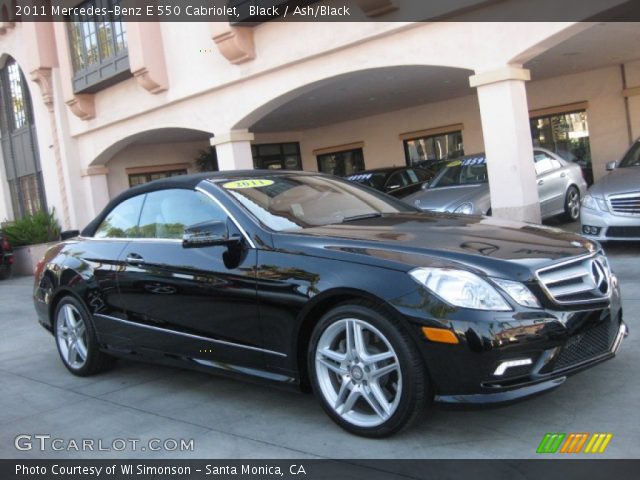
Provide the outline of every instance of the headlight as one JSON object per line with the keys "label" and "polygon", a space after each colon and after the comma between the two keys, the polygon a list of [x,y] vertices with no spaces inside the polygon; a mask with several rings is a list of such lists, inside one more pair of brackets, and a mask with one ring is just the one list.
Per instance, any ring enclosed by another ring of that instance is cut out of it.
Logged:
{"label": "headlight", "polygon": [[593,210],[600,210],[606,212],[609,210],[605,199],[601,198],[595,197],[589,194],[586,194],[581,203],[582,207]]}
{"label": "headlight", "polygon": [[462,270],[443,268],[416,268],[409,273],[415,280],[450,304],[455,306],[480,310],[507,311],[513,310],[493,286],[475,274]]}
{"label": "headlight", "polygon": [[464,214],[473,214],[474,210],[474,206],[471,202],[465,202],[460,205],[454,209],[453,213]]}
{"label": "headlight", "polygon": [[514,301],[523,306],[535,308],[541,308],[541,306],[536,298],[526,286],[519,282],[495,278],[491,279],[506,292]]}

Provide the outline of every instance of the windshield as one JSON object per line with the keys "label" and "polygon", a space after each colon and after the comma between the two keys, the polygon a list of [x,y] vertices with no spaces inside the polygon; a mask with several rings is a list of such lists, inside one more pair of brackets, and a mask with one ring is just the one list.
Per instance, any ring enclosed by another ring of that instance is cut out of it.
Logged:
{"label": "windshield", "polygon": [[483,156],[475,156],[449,162],[443,169],[439,171],[433,181],[429,184],[429,188],[435,188],[461,185],[487,183],[487,177],[486,158]]}
{"label": "windshield", "polygon": [[383,194],[337,178],[319,175],[309,175],[291,174],[289,175],[266,175],[234,181],[220,181],[216,182],[221,188],[239,202],[264,225],[275,231],[291,231],[318,226],[347,222],[392,213],[418,211],[412,207]]}
{"label": "windshield", "polygon": [[640,141],[637,141],[627,153],[620,163],[619,167],[623,168],[626,167],[640,166]]}

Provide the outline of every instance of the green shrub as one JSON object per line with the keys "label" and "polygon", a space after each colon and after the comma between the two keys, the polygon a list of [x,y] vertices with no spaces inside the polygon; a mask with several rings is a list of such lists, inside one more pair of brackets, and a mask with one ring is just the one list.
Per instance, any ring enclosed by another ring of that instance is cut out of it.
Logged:
{"label": "green shrub", "polygon": [[31,215],[28,215],[5,226],[2,230],[8,238],[13,247],[51,242],[59,240],[61,228],[55,216],[54,209],[50,212],[41,211]]}

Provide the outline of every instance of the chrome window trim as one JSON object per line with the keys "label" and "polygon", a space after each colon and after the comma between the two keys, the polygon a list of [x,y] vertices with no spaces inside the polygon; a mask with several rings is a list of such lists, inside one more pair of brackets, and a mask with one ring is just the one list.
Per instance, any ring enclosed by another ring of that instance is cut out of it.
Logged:
{"label": "chrome window trim", "polygon": [[251,247],[251,248],[256,249],[255,244],[245,230],[236,219],[224,205],[212,194],[206,190],[199,186],[194,189],[204,194],[210,198],[224,211],[241,233]]}
{"label": "chrome window trim", "polygon": [[614,210],[611,201],[614,200],[633,198],[638,198],[640,203],[640,190],[635,192],[631,192],[615,194],[607,195],[606,198],[607,207],[609,208],[609,213],[615,216],[634,217],[640,217],[640,213],[633,213],[621,212]]}
{"label": "chrome window trim", "polygon": [[[135,237],[85,237],[79,234],[78,238],[82,240],[117,241],[151,242],[182,243],[182,239],[157,238]],[[245,230],[236,219],[222,203],[213,195],[201,187],[196,187],[195,190],[205,195],[217,204],[231,220],[241,233],[252,249],[256,249],[255,244]]]}
{"label": "chrome window trim", "polygon": [[240,344],[232,342],[205,337],[197,335],[159,327],[130,321],[108,315],[97,313],[92,315],[102,317],[103,319],[120,322],[125,324],[144,328],[165,333],[184,336],[195,339],[214,343],[216,344],[256,351],[276,356],[287,357],[287,355],[283,353],[275,351],[252,346]]}
{"label": "chrome window trim", "polygon": [[550,300],[560,305],[575,305],[599,303],[609,301],[613,292],[613,287],[611,284],[611,271],[607,261],[607,267],[605,270],[605,276],[609,287],[607,293],[602,297],[586,300],[564,301],[558,300],[552,293],[540,277],[540,273],[573,263],[583,262],[583,261],[594,258],[600,255],[606,257],[603,252],[599,251],[593,253],[577,256],[549,266],[541,268],[535,271],[534,275],[539,285]]}

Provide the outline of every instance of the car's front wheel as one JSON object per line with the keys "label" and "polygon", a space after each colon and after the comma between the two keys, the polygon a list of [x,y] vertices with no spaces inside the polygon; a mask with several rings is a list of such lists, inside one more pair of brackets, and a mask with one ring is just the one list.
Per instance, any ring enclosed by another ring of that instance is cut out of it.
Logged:
{"label": "car's front wheel", "polygon": [[76,376],[90,376],[106,369],[113,363],[113,358],[100,351],[99,346],[90,316],[87,310],[79,300],[71,296],[66,296],[60,300],[55,310],[54,325],[55,338],[59,354],[66,368]]}
{"label": "car's front wheel", "polygon": [[372,304],[363,302],[339,306],[326,314],[318,323],[311,337],[308,362],[312,385],[326,412],[338,425],[355,434],[372,437],[382,437],[390,435],[414,422],[425,409],[428,396],[428,383],[426,369],[417,349],[403,326]]}
{"label": "car's front wheel", "polygon": [[579,217],[580,213],[580,195],[579,191],[575,186],[571,186],[567,191],[565,198],[565,209],[564,216],[566,220],[571,221],[577,221]]}

